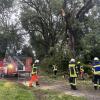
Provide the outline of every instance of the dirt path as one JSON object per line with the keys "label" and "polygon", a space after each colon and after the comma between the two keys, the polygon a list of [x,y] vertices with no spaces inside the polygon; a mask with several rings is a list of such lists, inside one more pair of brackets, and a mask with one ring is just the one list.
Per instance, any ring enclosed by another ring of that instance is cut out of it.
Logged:
{"label": "dirt path", "polygon": [[[39,83],[40,81],[40,87],[38,87],[38,89],[47,90],[57,91],[61,93],[68,94],[66,95],[79,96],[77,97],[81,96],[86,97],[87,100],[100,100],[100,90],[95,90],[93,89],[93,85],[91,81],[79,81],[78,79],[77,84],[77,86],[78,90],[71,90],[70,87],[68,80],[66,81],[63,79],[58,79],[50,78],[46,76],[41,76],[40,79]],[[27,83],[24,81],[19,81],[20,83],[24,82],[22,83]],[[12,80],[15,81],[16,81],[16,79]]]}
{"label": "dirt path", "polygon": [[48,90],[58,91],[65,94],[75,96],[82,96],[87,98],[87,100],[100,100],[100,90],[95,90],[93,89],[93,85],[91,81],[79,81],[77,82],[78,84],[78,88],[77,86],[78,90],[71,90],[69,84],[67,80],[67,82],[64,80],[55,80],[57,81],[53,80],[53,82],[51,78],[51,80],[49,79],[48,81],[47,77],[41,77],[40,84],[41,84],[39,88],[40,89],[46,90],[50,89]]}

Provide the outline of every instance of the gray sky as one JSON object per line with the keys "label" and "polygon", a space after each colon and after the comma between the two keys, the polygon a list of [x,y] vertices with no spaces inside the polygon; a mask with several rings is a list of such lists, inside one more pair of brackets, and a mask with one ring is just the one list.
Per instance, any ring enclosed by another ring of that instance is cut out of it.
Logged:
{"label": "gray sky", "polygon": [[[14,2],[13,11],[11,15],[10,22],[14,24],[18,23],[19,22],[18,26],[17,27],[21,29],[22,28],[19,18],[20,18],[21,8],[20,10],[21,4],[20,5],[19,0],[17,0]],[[29,43],[30,38],[28,34],[26,35],[21,36],[24,38],[23,45],[29,45],[27,46],[31,45]],[[23,29],[19,31],[18,34],[21,34],[22,32],[22,34],[27,32]]]}

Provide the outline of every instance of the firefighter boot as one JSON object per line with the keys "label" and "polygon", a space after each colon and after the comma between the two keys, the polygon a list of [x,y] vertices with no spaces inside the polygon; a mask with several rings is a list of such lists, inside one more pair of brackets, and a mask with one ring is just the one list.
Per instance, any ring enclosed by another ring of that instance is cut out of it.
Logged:
{"label": "firefighter boot", "polygon": [[94,86],[94,89],[97,90],[97,86]]}
{"label": "firefighter boot", "polygon": [[73,90],[77,90],[76,86],[73,86]]}
{"label": "firefighter boot", "polygon": [[71,86],[71,89],[73,89],[73,85],[69,85]]}
{"label": "firefighter boot", "polygon": [[36,81],[36,86],[39,86],[40,85],[38,81]]}
{"label": "firefighter boot", "polygon": [[71,89],[73,90],[77,90],[76,87],[76,86],[71,85]]}

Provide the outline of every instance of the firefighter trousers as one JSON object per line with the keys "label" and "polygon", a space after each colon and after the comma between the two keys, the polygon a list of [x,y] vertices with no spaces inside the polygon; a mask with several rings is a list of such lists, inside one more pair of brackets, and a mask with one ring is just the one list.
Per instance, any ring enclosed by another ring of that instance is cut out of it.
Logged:
{"label": "firefighter trousers", "polygon": [[100,89],[100,75],[94,75],[93,77],[94,87],[96,90],[99,86]]}
{"label": "firefighter trousers", "polygon": [[76,77],[70,77],[69,80],[69,84],[70,82],[71,89],[76,89]]}

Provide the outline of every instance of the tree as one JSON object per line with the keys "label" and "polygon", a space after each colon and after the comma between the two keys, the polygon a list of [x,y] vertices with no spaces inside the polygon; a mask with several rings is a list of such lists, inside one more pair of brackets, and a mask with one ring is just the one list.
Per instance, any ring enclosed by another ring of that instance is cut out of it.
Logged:
{"label": "tree", "polygon": [[37,55],[43,57],[44,55],[48,55],[48,53],[51,47],[54,47],[56,45],[63,35],[64,31],[65,25],[63,25],[61,17],[59,14],[60,9],[62,5],[62,0],[22,0],[23,4],[23,10],[21,16],[21,20],[23,28],[30,34],[31,39],[31,43],[33,47],[36,52]]}
{"label": "tree", "polygon": [[23,49],[22,50],[22,55],[29,57],[35,58],[34,57],[34,56],[32,48],[29,46],[24,45]]}
{"label": "tree", "polygon": [[5,32],[4,32],[6,28],[7,31],[7,21],[8,13],[10,9],[12,6],[13,0],[8,0],[10,1],[6,0],[0,0],[0,55],[1,53],[0,57],[4,56],[2,57],[4,57],[7,45],[7,40],[6,39]]}
{"label": "tree", "polygon": [[3,54],[3,57],[6,51],[7,47],[11,47],[9,48],[12,49],[14,51],[16,51],[16,49],[20,48],[20,45],[22,41],[21,42],[22,38],[18,33],[17,24],[13,25],[15,24],[12,24],[11,18],[10,18],[12,14],[13,8],[13,4],[14,0],[0,0],[0,42],[1,40],[0,45],[0,54],[4,53]]}
{"label": "tree", "polygon": [[95,7],[91,13],[91,15],[88,15],[89,19],[87,22],[87,26],[90,26],[88,27],[89,29],[89,30],[82,39],[81,44],[83,47],[83,51],[81,53],[84,58],[85,58],[85,63],[87,59],[88,60],[91,59],[91,61],[94,57],[98,56],[96,57],[100,57],[100,22],[99,24],[100,20],[100,14],[99,16],[100,12],[100,8],[99,7]]}
{"label": "tree", "polygon": [[66,13],[65,14],[64,18],[65,16],[66,26],[66,34],[68,34],[69,40],[69,44],[70,50],[71,50],[74,57],[78,55],[79,55],[79,51],[83,48],[80,46],[80,40],[84,34],[85,32],[84,30],[83,32],[83,27],[85,27],[85,19],[87,19],[85,15],[85,14],[89,12],[89,10],[93,8],[94,4],[94,2],[93,2],[94,0],[84,0],[84,3],[83,0],[73,0],[75,1],[71,0],[64,0],[64,3],[62,13]]}
{"label": "tree", "polygon": [[[91,41],[92,36],[96,38],[93,41],[97,39],[100,40],[96,37],[99,36],[99,18],[100,14],[99,13],[99,9],[95,11],[93,10],[98,8],[96,4],[95,0],[64,0],[64,2],[61,0],[22,0],[23,8],[22,6],[21,21],[23,27],[30,35],[31,40],[30,41],[33,48],[36,52],[37,56],[42,58],[49,55],[49,57],[53,56],[57,53],[58,47],[61,52],[62,52],[63,56],[65,55],[67,56],[68,54],[68,58],[74,57],[78,57],[84,53],[84,55],[87,54],[86,51],[87,50],[91,53],[93,53],[93,55],[89,54],[91,56],[95,55],[93,48],[91,48],[92,50],[86,48],[94,44],[88,44],[89,41],[87,38],[88,37]],[[89,46],[82,46],[87,43],[88,45]],[[96,50],[100,49],[97,46],[96,45]],[[95,42],[97,43],[98,46],[99,44],[99,42]],[[63,6],[62,8],[62,4],[63,2]],[[98,53],[96,55],[100,53],[98,51]],[[94,23],[95,21],[95,25]]]}

